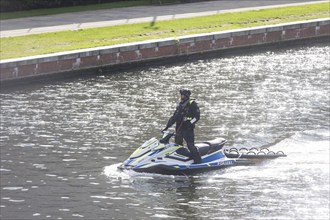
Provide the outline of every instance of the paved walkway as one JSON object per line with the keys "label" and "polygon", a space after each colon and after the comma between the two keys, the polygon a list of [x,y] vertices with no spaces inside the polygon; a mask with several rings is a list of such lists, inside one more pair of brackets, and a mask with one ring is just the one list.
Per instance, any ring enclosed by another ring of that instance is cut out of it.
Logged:
{"label": "paved walkway", "polygon": [[0,25],[1,29],[0,34],[1,37],[17,36],[50,32],[54,32],[68,30],[74,30],[86,28],[100,27],[141,22],[154,22],[162,20],[167,20],[190,17],[208,15],[222,13],[230,11],[238,11],[265,8],[274,7],[274,5],[300,4],[320,2],[325,2],[329,1],[309,0],[226,0],[215,0],[213,1],[208,1],[192,3],[167,5],[162,5],[144,6],[123,8],[103,10],[73,13],[45,16],[15,19],[0,21]]}

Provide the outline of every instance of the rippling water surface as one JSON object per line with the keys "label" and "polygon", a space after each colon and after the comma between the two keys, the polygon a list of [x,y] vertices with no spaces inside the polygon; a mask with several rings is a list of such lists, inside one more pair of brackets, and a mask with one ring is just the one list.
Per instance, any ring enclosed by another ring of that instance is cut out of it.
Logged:
{"label": "rippling water surface", "polygon": [[[329,119],[330,115],[329,46],[322,44],[312,46],[218,58],[206,58],[200,60],[135,70],[126,72],[58,82],[51,85],[39,85],[29,88],[18,88],[14,91],[1,91],[1,205],[0,219],[201,219],[329,219]],[[181,177],[139,174],[131,172],[118,172],[116,167],[131,154],[134,149],[153,136],[160,137],[160,133],[178,102],[178,89],[182,87],[190,87],[201,108],[201,117],[196,130],[197,140],[201,141],[218,137],[226,138],[229,146],[259,147],[268,146],[271,150],[283,150],[289,157],[269,161],[250,167],[236,167],[191,177]]]}

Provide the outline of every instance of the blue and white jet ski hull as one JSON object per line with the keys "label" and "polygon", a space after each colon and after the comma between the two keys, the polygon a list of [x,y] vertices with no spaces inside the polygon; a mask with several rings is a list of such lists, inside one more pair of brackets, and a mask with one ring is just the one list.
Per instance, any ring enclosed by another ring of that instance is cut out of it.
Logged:
{"label": "blue and white jet ski hull", "polygon": [[146,142],[141,146],[126,160],[118,168],[122,170],[131,170],[138,172],[152,173],[174,175],[190,175],[218,169],[223,169],[232,166],[253,165],[257,160],[270,159],[286,156],[284,153],[276,154],[267,154],[263,151],[255,152],[250,151],[244,154],[240,153],[238,149],[232,150],[224,149],[225,139],[219,138],[209,141],[197,144],[195,145],[199,150],[202,159],[202,163],[198,164],[194,164],[189,151],[185,147],[169,142],[170,137],[174,135],[173,133],[169,133],[160,140],[153,138]]}

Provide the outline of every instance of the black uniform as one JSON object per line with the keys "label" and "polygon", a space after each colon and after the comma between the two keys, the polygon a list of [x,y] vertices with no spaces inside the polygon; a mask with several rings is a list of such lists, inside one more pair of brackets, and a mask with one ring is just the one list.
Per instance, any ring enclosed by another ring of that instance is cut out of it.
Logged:
{"label": "black uniform", "polygon": [[201,163],[201,158],[198,149],[194,145],[194,130],[196,122],[200,119],[200,111],[198,106],[196,102],[192,99],[187,99],[180,102],[175,111],[173,115],[168,122],[165,130],[170,127],[176,122],[176,134],[175,140],[176,144],[183,145],[183,140],[185,140],[188,148],[195,163]]}

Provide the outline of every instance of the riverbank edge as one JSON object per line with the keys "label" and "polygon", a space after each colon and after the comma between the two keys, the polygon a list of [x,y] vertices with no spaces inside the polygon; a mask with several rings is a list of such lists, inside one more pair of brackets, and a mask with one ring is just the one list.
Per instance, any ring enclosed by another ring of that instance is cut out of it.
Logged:
{"label": "riverbank edge", "polygon": [[219,52],[248,47],[268,45],[278,43],[302,40],[330,36],[330,18],[304,21],[263,26],[202,34],[182,36],[175,38],[170,38],[101,47],[35,56],[4,60],[0,60],[0,81],[3,86],[8,82],[23,82],[33,79],[58,76],[59,77],[67,77],[75,73],[80,72],[99,73],[106,69],[110,73],[112,68],[116,69],[119,66],[132,66],[140,63],[160,60],[210,52]]}

